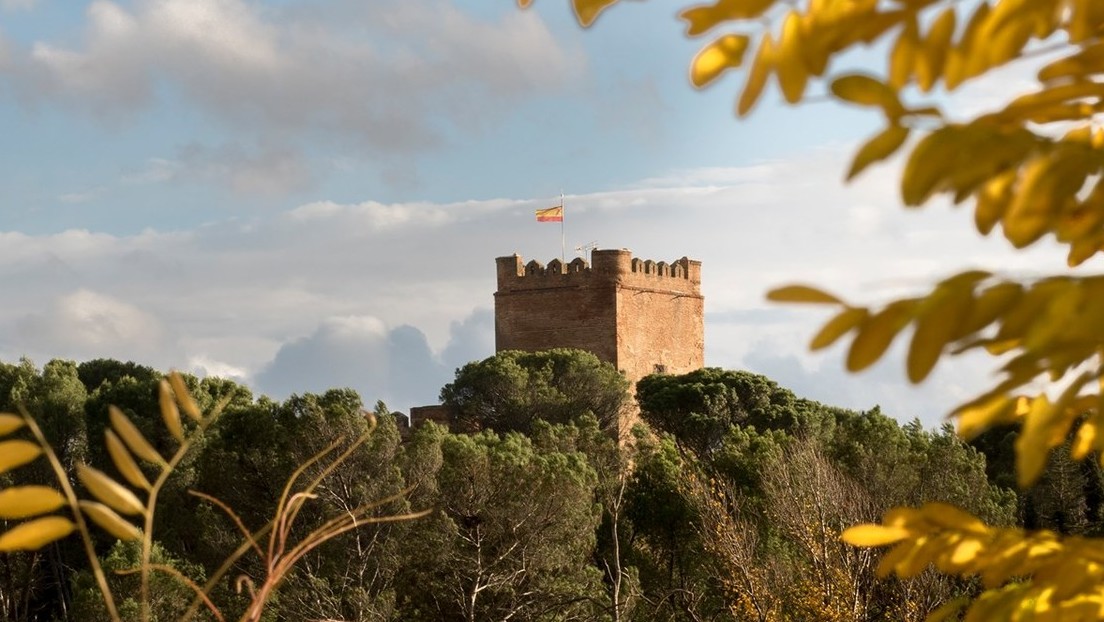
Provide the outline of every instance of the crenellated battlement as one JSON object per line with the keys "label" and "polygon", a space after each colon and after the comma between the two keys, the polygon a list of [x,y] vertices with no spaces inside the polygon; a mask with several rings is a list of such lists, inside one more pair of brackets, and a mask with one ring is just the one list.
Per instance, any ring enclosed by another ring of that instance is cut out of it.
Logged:
{"label": "crenellated battlement", "polygon": [[593,250],[590,264],[581,258],[577,258],[565,264],[559,259],[554,259],[545,265],[535,259],[525,263],[522,257],[517,254],[496,259],[498,271],[498,291],[541,289],[552,287],[582,287],[604,284],[617,284],[622,286],[667,289],[690,295],[699,295],[701,262],[683,257],[672,262],[645,260],[633,257],[629,250]]}

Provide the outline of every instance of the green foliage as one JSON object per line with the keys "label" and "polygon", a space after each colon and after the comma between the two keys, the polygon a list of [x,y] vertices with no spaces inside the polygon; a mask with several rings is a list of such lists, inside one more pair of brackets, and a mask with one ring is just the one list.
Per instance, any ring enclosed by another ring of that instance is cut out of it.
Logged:
{"label": "green foliage", "polygon": [[457,370],[455,380],[444,387],[440,395],[442,403],[455,409],[457,422],[461,429],[477,431],[491,429],[501,433],[513,431],[528,433],[536,420],[565,424],[588,412],[597,418],[604,430],[616,431],[621,414],[626,406],[628,383],[613,366],[584,351],[567,349],[554,349],[542,352],[504,351],[482,361],[470,363]]}
{"label": "green foliage", "polygon": [[700,455],[707,456],[721,446],[725,437],[733,427],[753,428],[760,431],[783,429],[798,435],[806,429],[809,415],[805,410],[805,404],[790,392],[764,376],[742,371],[733,371],[716,368],[705,368],[682,375],[651,375],[641,380],[637,387],[637,397],[643,419],[654,428],[671,434]]}
{"label": "green foliage", "polygon": [[[101,567],[110,580],[113,593],[121,595],[117,604],[119,619],[123,622],[138,622],[141,618],[141,608],[138,598],[140,591],[140,576],[131,571],[141,565],[142,547],[138,542],[116,541],[101,561]],[[170,622],[180,619],[194,595],[189,587],[170,574],[154,573],[150,579],[150,592],[152,596],[149,609],[149,621],[154,622]],[[72,618],[88,622],[114,622],[104,604],[103,597],[91,570],[83,570],[73,577],[73,603]],[[184,561],[168,554],[163,547],[155,543],[151,549],[149,563],[172,567],[183,575],[201,583],[204,579],[204,569],[197,564]],[[196,620],[214,620],[208,613],[202,611]]]}
{"label": "green foliage", "polygon": [[[186,491],[226,513],[240,542],[229,545],[207,583],[199,585],[207,571],[200,564],[178,562],[152,542],[160,495],[173,490],[165,484],[175,478],[192,482],[199,474],[192,452],[202,453],[206,432],[229,402],[242,408],[248,395],[225,383],[209,383],[208,388],[226,397],[205,415],[191,396],[186,379],[176,373],[155,382],[154,399],[161,421],[156,427],[148,418],[141,427],[122,409],[111,403],[101,424],[109,459],[121,480],[81,461],[73,468],[87,498],[78,499],[67,470],[37,421],[25,408],[19,415],[0,413],[0,476],[43,458],[52,472],[57,488],[13,482],[0,492],[0,518],[19,520],[0,534],[0,551],[32,555],[75,532],[82,540],[89,567],[75,576],[76,610],[86,619],[141,620],[191,619],[201,607],[220,622],[226,617],[212,599],[229,571],[248,553],[259,558],[254,572],[239,575],[236,584],[249,587],[247,599],[229,598],[228,606],[241,608],[240,621],[259,622],[268,617],[280,586],[289,586],[284,595],[295,594],[293,574],[297,567],[321,561],[332,563],[333,556],[320,555],[322,547],[359,529],[426,515],[407,511],[396,477],[380,478],[392,488],[383,500],[362,498],[380,488],[359,486],[360,478],[339,478],[338,468],[351,460],[373,437],[375,421],[359,412],[359,397],[348,391],[333,391],[321,397],[326,409],[311,408],[311,399],[295,399],[274,419],[289,424],[331,423],[335,438],[297,463],[288,475],[270,519],[252,529],[222,501],[205,493]],[[73,363],[50,362],[40,374],[18,374],[11,385],[12,397],[71,413],[86,390]],[[128,375],[111,378],[111,372],[130,368],[99,362],[96,388],[87,404],[97,404],[107,396],[118,396],[140,405],[147,400],[150,379],[140,380]],[[392,423],[376,440],[371,468],[378,473],[396,473],[383,467],[393,460],[398,435]],[[91,526],[124,543],[101,560]],[[364,603],[364,583],[359,581],[337,605]],[[324,581],[307,579],[308,588],[316,591]],[[315,435],[303,447],[310,451],[321,438]],[[346,441],[345,431],[357,433],[354,441]],[[222,470],[221,478],[233,479],[235,473]],[[179,514],[168,523],[182,525]],[[106,571],[122,576],[110,581]],[[160,432],[155,438],[142,429]],[[321,498],[333,503],[313,503]]]}
{"label": "green foliage", "polygon": [[[638,394],[647,420],[672,433],[654,444],[642,439],[630,491],[628,513],[645,555],[636,560],[646,598],[667,594],[660,602],[675,609],[693,609],[699,617],[725,612],[738,618],[876,620],[890,618],[918,619],[950,597],[970,593],[970,584],[926,574],[906,582],[877,584],[873,554],[852,549],[836,539],[841,529],[857,521],[868,520],[894,505],[938,500],[957,503],[993,521],[1008,525],[1015,517],[1015,494],[988,483],[984,455],[959,439],[950,428],[927,432],[916,421],[903,427],[876,408],[861,414],[800,399],[765,378],[744,372],[705,370],[680,376],[651,376],[638,383]],[[707,444],[702,429],[711,430]]]}
{"label": "green foliage", "polygon": [[[621,445],[584,409],[561,424],[535,418],[528,437],[517,433],[460,435],[426,424],[404,442],[386,405],[377,404],[375,430],[356,393],[344,390],[294,396],[283,402],[255,399],[235,384],[176,377],[200,405],[226,398],[218,423],[201,430],[176,402],[190,451],[160,487],[150,546],[150,562],[173,568],[196,582],[221,576],[206,588],[226,619],[256,619],[253,597],[264,592],[263,620],[481,620],[627,620],[784,619],[915,620],[944,600],[971,592],[971,585],[926,573],[908,581],[875,583],[873,559],[835,541],[835,529],[895,504],[949,500],[1000,523],[1014,516],[1014,498],[987,483],[984,456],[946,430],[924,431],[917,423],[902,427],[878,410],[858,414],[800,399],[763,376],[709,369],[710,383],[674,376],[653,385],[666,398],[649,415],[662,422],[701,410],[702,394],[716,395],[717,440],[701,450],[694,427],[684,436],[642,430],[632,445]],[[104,431],[120,432],[106,405],[116,398],[126,406],[121,412],[167,461],[181,444],[164,419],[139,410],[161,409],[161,384],[133,376],[104,374],[88,395],[71,364],[51,364],[40,371],[26,364],[0,367],[0,382],[28,387],[22,395],[35,404],[74,405],[98,428],[89,464],[145,502],[147,492],[130,484],[114,458],[101,448]],[[76,537],[33,551],[0,555],[0,604],[6,619],[76,621],[106,616],[93,565]],[[115,546],[115,538],[92,527],[94,555],[124,620],[141,613],[141,575],[111,576],[113,570],[141,567],[141,541]],[[172,607],[192,601],[179,578],[155,570],[149,576],[150,617],[173,619]],[[360,509],[361,524],[285,561],[322,523]],[[1067,475],[1047,501],[1048,517],[1089,507],[1067,493],[1078,480]],[[3,489],[51,481],[53,469],[36,469],[40,459],[7,473]],[[283,553],[268,557],[274,499],[297,517],[282,531]],[[341,461],[341,468],[328,473],[330,459],[315,459],[341,439],[364,437]],[[243,529],[255,533],[263,554],[245,551],[224,569],[222,560],[242,543]],[[374,522],[427,506],[438,510],[416,522]],[[293,507],[282,483],[296,477],[295,490],[312,491]],[[234,516],[188,490],[202,491],[235,510]],[[152,486],[160,467],[137,461]],[[287,570],[277,580],[266,580],[270,566]],[[102,369],[127,371],[131,367],[100,362]],[[5,531],[27,521],[11,520],[1,526]],[[248,577],[236,594],[233,578]],[[25,439],[26,427],[8,433]],[[197,619],[212,616],[201,606]]]}
{"label": "green foliage", "polygon": [[448,435],[433,426],[425,426],[413,441],[419,453],[433,460],[435,451],[440,451],[435,484],[440,512],[410,536],[409,546],[415,557],[406,595],[408,619],[447,620],[521,619],[526,620],[593,620],[597,615],[593,599],[601,600],[600,574],[589,562],[602,509],[593,500],[597,477],[582,453],[539,449],[527,438],[514,432],[501,437],[489,432],[472,435]]}

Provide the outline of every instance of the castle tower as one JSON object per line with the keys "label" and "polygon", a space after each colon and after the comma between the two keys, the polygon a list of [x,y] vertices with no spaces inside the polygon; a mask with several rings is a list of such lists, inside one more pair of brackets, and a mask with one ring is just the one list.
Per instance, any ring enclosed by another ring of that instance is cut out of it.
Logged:
{"label": "castle tower", "polygon": [[535,351],[559,347],[581,348],[614,365],[634,384],[644,376],[658,372],[682,374],[704,366],[704,342],[703,297],[700,292],[701,263],[684,257],[672,263],[635,259],[629,250],[594,250],[591,265],[578,258],[565,265],[557,259],[544,266],[534,260],[525,264],[519,255],[497,258],[497,291],[495,295],[495,325],[496,351],[511,350]]}

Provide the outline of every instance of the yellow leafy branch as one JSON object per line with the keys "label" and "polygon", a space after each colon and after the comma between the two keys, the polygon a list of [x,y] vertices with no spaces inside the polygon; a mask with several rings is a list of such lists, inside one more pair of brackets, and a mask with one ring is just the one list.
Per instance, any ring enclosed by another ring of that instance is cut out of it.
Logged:
{"label": "yellow leafy branch", "polygon": [[[1030,619],[1037,620],[1098,620],[1104,611],[1104,543],[1096,539],[1060,536],[1050,531],[1027,532],[1021,529],[990,527],[971,514],[944,503],[928,503],[917,509],[897,508],[887,511],[881,523],[860,525],[846,529],[840,537],[847,543],[862,547],[891,546],[879,563],[876,573],[883,577],[894,574],[902,578],[914,577],[930,565],[947,574],[980,578],[985,590],[967,609],[965,621]],[[945,619],[968,605],[960,599],[932,613],[930,621]],[[1020,618],[1024,614],[1034,614],[1029,618]]]}
{"label": "yellow leafy branch", "polygon": [[[968,440],[993,425],[1018,422],[1023,425],[1016,444],[1018,481],[1023,488],[1031,485],[1042,473],[1050,450],[1063,444],[1070,431],[1076,431],[1072,454],[1078,460],[1095,451],[1104,456],[1104,424],[1099,387],[1104,374],[1098,355],[1104,347],[1104,277],[1050,277],[1028,284],[996,280],[986,271],[968,271],[943,280],[926,296],[893,301],[878,310],[850,305],[831,294],[809,286],[787,286],[773,290],[767,297],[774,301],[834,305],[841,308],[812,339],[811,348],[821,349],[853,333],[846,360],[848,371],[859,372],[879,360],[899,334],[911,324],[913,331],[907,354],[907,376],[917,384],[926,378],[943,355],[978,350],[1008,357],[1001,369],[1004,378],[992,389],[953,410],[950,416],[958,420],[958,434]],[[1045,394],[1026,396],[1015,392],[1041,379],[1066,382],[1061,394],[1053,401]]]}

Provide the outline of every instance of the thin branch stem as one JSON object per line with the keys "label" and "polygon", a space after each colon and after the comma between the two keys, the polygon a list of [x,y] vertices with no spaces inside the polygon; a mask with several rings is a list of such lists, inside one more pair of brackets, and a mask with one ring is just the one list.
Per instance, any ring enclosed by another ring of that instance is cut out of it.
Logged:
{"label": "thin branch stem", "polygon": [[109,586],[95,551],[87,524],[80,509],[78,500],[64,469],[46,438],[32,416],[28,413],[24,407],[19,406],[19,410],[26,424],[40,445],[52,468],[56,478],[67,500],[81,536],[85,551],[90,563],[109,615],[113,621],[121,621]]}
{"label": "thin branch stem", "polygon": [[140,572],[145,568],[152,570],[157,570],[174,577],[191,589],[203,601],[214,616],[221,622],[225,622],[225,618],[203,590],[192,580],[175,568],[171,566],[163,564],[150,564],[143,567],[114,571],[119,575],[128,575]]}

